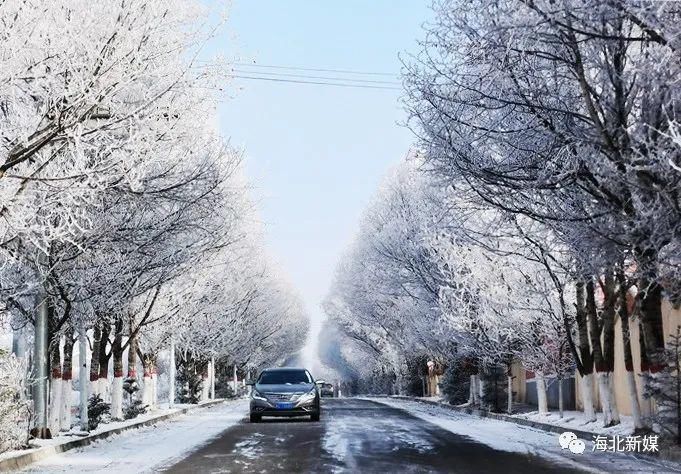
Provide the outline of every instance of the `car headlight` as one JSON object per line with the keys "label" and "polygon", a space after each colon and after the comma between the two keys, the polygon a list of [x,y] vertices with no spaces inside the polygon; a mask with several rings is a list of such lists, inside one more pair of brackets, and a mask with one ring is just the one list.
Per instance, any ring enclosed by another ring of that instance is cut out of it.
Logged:
{"label": "car headlight", "polygon": [[314,399],[316,396],[316,391],[317,390],[313,389],[312,390],[304,394],[300,397],[299,401],[308,401]]}
{"label": "car headlight", "polygon": [[252,389],[251,396],[254,399],[265,401],[267,401],[267,399],[259,392],[256,389]]}

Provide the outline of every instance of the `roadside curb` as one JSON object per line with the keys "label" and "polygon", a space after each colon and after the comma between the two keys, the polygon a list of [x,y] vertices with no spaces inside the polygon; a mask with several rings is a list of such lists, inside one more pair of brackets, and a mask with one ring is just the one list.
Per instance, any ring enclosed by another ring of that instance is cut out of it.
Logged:
{"label": "roadside curb", "polygon": [[186,407],[173,412],[159,415],[155,417],[132,424],[108,430],[95,434],[49,446],[46,446],[25,452],[20,452],[13,456],[0,461],[0,472],[8,472],[23,469],[31,464],[49,457],[53,455],[89,445],[95,442],[126,431],[152,425],[161,422],[166,421],[191,411],[206,408],[220,404],[226,401],[226,399],[217,399],[194,406]]}
{"label": "roadside curb", "polygon": [[[579,438],[588,441],[593,441],[594,437],[599,435],[598,433],[570,428],[519,418],[505,414],[493,413],[483,410],[466,407],[457,406],[431,400],[427,400],[415,397],[393,395],[389,398],[406,400],[443,408],[462,413],[464,413],[482,418],[488,418],[533,428],[547,432],[559,434],[568,431],[572,432]],[[679,462],[679,455],[673,452],[661,448],[658,455],[645,453],[647,454],[630,453],[630,455],[638,459],[645,460],[655,460]]]}

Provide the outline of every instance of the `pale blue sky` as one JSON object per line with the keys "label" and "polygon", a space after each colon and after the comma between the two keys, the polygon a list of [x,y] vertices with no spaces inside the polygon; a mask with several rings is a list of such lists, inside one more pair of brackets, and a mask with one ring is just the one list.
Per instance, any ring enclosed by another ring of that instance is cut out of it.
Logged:
{"label": "pale blue sky", "polygon": [[[411,132],[399,125],[406,118],[399,102],[401,91],[345,88],[236,79],[234,97],[221,107],[220,117],[223,134],[235,145],[245,149],[248,173],[261,199],[261,211],[267,227],[267,240],[273,254],[281,263],[302,295],[311,318],[318,320],[322,313],[320,304],[328,290],[340,254],[350,241],[357,227],[359,218],[385,173],[407,153],[414,140]],[[256,64],[400,73],[398,53],[417,50],[416,39],[422,37],[421,24],[430,17],[429,0],[347,0],[325,1],[281,0],[233,0],[227,31],[217,44],[228,56],[239,55],[243,61]],[[277,72],[319,75],[312,72],[271,70]],[[394,80],[379,76],[362,79]]]}

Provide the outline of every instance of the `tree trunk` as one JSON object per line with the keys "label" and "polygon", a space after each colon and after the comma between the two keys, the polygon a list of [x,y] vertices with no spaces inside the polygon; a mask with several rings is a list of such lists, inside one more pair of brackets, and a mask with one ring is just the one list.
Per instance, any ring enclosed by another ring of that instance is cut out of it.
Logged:
{"label": "tree trunk", "polygon": [[60,426],[62,431],[69,431],[71,428],[71,403],[72,399],[71,395],[72,391],[73,360],[74,332],[73,328],[69,328],[66,333],[65,337],[62,376],[62,394],[61,398],[62,402]]}
{"label": "tree trunk", "polygon": [[210,397],[211,399],[215,399],[215,372],[216,374],[215,365],[215,359],[213,356],[211,359],[211,363],[210,368],[211,366],[210,377]]}
{"label": "tree trunk", "polygon": [[[209,364],[206,362],[201,364],[202,389],[201,392],[200,401],[204,401],[208,400],[209,396],[209,381],[208,376],[209,368]],[[235,388],[237,383],[234,383]]]}
{"label": "tree trunk", "polygon": [[43,439],[51,437],[48,427],[47,402],[48,368],[48,322],[49,314],[48,303],[42,295],[36,295],[36,309],[33,365],[34,363],[33,376],[35,380],[32,397],[34,401],[35,426],[31,433],[36,437]]}
{"label": "tree trunk", "polygon": [[593,373],[590,373],[582,377],[581,389],[582,393],[582,401],[584,410],[584,414],[587,422],[593,422],[597,421],[597,416],[596,416],[594,400]]}
{"label": "tree trunk", "polygon": [[170,353],[169,360],[170,364],[169,377],[169,405],[171,408],[174,406],[176,397],[176,390],[175,385],[176,371],[175,348],[174,340],[171,335],[170,348]]}
{"label": "tree trunk", "polygon": [[637,268],[641,275],[637,282],[638,291],[637,298],[639,304],[640,316],[643,331],[644,347],[649,365],[648,369],[652,374],[664,368],[664,361],[662,355],[665,345],[665,337],[663,329],[661,309],[662,299],[662,288],[657,282],[657,256],[655,251],[636,249],[636,258]]}
{"label": "tree trunk", "polygon": [[151,408],[155,408],[158,404],[158,372],[157,357],[153,355],[152,361],[151,380],[152,384],[151,386],[152,390],[151,395]]}
{"label": "tree trunk", "polygon": [[590,339],[599,392],[601,405],[604,419],[604,426],[611,426],[613,421],[611,416],[612,412],[610,404],[610,397],[608,391],[609,384],[608,371],[603,355],[601,347],[601,336],[602,326],[599,322],[598,317],[598,312],[595,300],[595,290],[593,278],[588,278],[586,285],[586,305]]}
{"label": "tree trunk", "polygon": [[109,363],[111,356],[111,351],[107,352],[107,346],[109,341],[110,327],[109,323],[105,323],[102,328],[101,335],[101,340],[99,350],[99,368],[98,389],[97,394],[98,392],[103,400],[108,403],[111,401],[110,397],[111,393],[109,389],[108,382]]}
{"label": "tree trunk", "polygon": [[564,379],[562,375],[558,375],[558,383],[559,411],[559,417],[562,418],[564,417],[564,410],[563,389],[563,383]]}
{"label": "tree trunk", "polygon": [[113,420],[123,420],[123,414],[123,352],[122,341],[123,323],[121,319],[118,319],[115,324],[115,333],[112,347],[113,363],[114,376],[113,380],[111,396],[111,415]]}
{"label": "tree trunk", "polygon": [[620,270],[617,275],[619,286],[619,295],[618,316],[619,314],[622,330],[622,335],[624,364],[626,372],[625,378],[627,386],[627,393],[629,398],[632,416],[635,428],[638,430],[645,428],[638,397],[638,393],[634,369],[630,330],[630,323],[628,302],[627,298],[628,290],[625,274]]}
{"label": "tree trunk", "polygon": [[[233,378],[234,392],[234,396],[237,396],[237,389],[238,391],[237,382],[238,381],[237,374],[237,367],[235,362],[233,369]],[[400,382],[397,389],[401,389],[402,385],[401,380],[400,378]],[[400,394],[399,391],[398,394]]]}
{"label": "tree trunk", "polygon": [[486,381],[482,378],[480,372],[476,378],[477,386],[478,389],[477,392],[479,406],[483,409],[490,409],[487,405],[487,401],[485,399]]}
{"label": "tree trunk", "polygon": [[[601,397],[607,399],[608,418],[611,420],[607,426],[613,426],[619,424],[620,420],[614,388],[613,380],[614,366],[615,320],[618,296],[613,269],[607,269],[604,278],[603,290],[604,296],[602,316],[603,322],[602,326],[603,330],[603,371],[599,374],[604,381],[601,385],[605,391],[601,393]],[[606,409],[606,404],[603,404],[604,410]]]}
{"label": "tree trunk", "polygon": [[100,394],[98,381],[99,379],[99,368],[100,348],[102,336],[99,324],[96,324],[93,331],[93,341],[90,368],[90,389],[89,391],[90,395]]}
{"label": "tree trunk", "polygon": [[[576,282],[576,321],[578,329],[579,348],[582,370],[580,374],[584,383],[582,385],[583,390],[586,383],[592,387],[593,382],[592,378],[593,370],[593,358],[589,342],[589,338],[587,320],[587,311],[586,307],[584,282]],[[595,410],[592,390],[588,394],[584,391],[582,398],[585,417],[589,421],[597,421]]]}
{"label": "tree trunk", "polygon": [[537,395],[538,405],[538,410],[539,414],[549,414],[548,403],[547,390],[545,378],[543,372],[536,372],[535,376],[536,384]]}
{"label": "tree trunk", "polygon": [[507,413],[512,415],[513,411],[513,379],[512,375],[507,375]]}
{"label": "tree trunk", "polygon": [[151,355],[142,353],[140,358],[142,362],[143,370],[143,381],[142,402],[149,407],[152,407],[153,396],[152,377],[153,366],[152,361]]}
{"label": "tree trunk", "polygon": [[136,372],[137,364],[137,336],[132,334],[132,330],[128,344],[128,368],[127,377],[130,379],[137,379],[137,370]]}
{"label": "tree trunk", "polygon": [[[647,352],[646,352],[642,322],[639,317],[639,336],[640,358],[641,375],[651,374],[650,369],[650,363]],[[640,404],[641,408],[642,418],[645,420],[652,420],[653,412],[652,401],[652,397],[642,399]]]}
{"label": "tree trunk", "polygon": [[79,329],[79,361],[80,369],[79,373],[80,405],[79,413],[80,421],[80,429],[83,431],[88,431],[88,401],[89,395],[88,391],[89,385],[88,379],[87,356],[87,336],[84,322],[81,321]]}
{"label": "tree trunk", "polygon": [[50,352],[50,365],[51,369],[50,388],[50,396],[48,426],[53,436],[60,431],[61,415],[61,410],[62,406],[61,399],[63,389],[62,384],[61,359],[60,352],[60,337],[54,337],[51,343]]}

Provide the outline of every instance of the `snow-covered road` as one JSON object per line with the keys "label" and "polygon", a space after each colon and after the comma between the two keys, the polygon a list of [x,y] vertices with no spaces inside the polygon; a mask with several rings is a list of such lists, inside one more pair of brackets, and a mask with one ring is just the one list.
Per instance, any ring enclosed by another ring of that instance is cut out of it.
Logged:
{"label": "snow-covered road", "polygon": [[[440,413],[429,413],[429,408],[408,402],[385,399],[392,407],[374,400],[350,399],[324,399],[321,422],[281,420],[275,419],[260,423],[240,423],[168,469],[172,474],[207,473],[365,473],[468,473],[477,472],[506,474],[536,472],[568,473],[577,472],[604,472],[605,468],[575,459],[553,448],[558,445],[557,436],[500,422],[496,426],[474,417],[445,410]],[[626,458],[619,464],[609,465],[620,472],[671,472],[655,465]]]}
{"label": "snow-covered road", "polygon": [[22,472],[51,473],[127,473],[158,472],[167,466],[175,463],[240,421],[247,413],[247,400],[238,400],[223,403],[209,408],[199,408],[171,420],[156,425],[138,429],[133,429],[83,448],[56,455],[32,465]]}
{"label": "snow-covered road", "polygon": [[133,430],[82,449],[55,456],[32,466],[27,472],[53,473],[60,472],[79,473],[83,472],[130,473],[167,471],[171,473],[238,473],[247,472],[270,473],[327,473],[388,472],[411,473],[460,473],[479,472],[508,474],[534,472],[593,472],[660,473],[681,472],[677,467],[630,456],[587,452],[577,456],[559,448],[557,435],[497,420],[482,419],[443,408],[401,399],[382,398],[378,399],[324,399],[321,421],[275,419],[253,424],[247,421],[247,401],[242,400],[196,411],[157,426]]}

